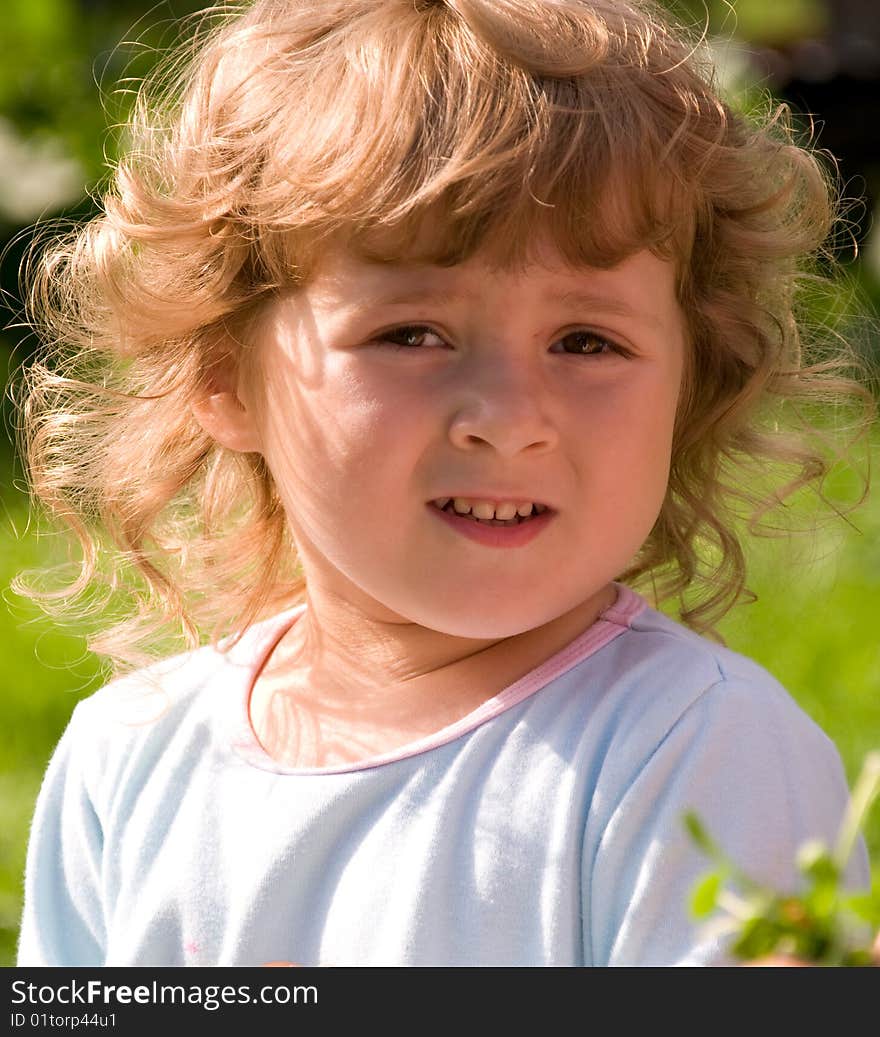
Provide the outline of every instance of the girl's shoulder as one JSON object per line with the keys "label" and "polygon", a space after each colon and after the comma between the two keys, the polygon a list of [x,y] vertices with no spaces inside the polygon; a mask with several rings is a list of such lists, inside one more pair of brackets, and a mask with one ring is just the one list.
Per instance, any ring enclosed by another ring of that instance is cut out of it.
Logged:
{"label": "girl's shoulder", "polygon": [[222,741],[237,718],[257,668],[282,632],[290,623],[295,608],[255,623],[233,644],[229,637],[216,646],[209,645],[172,655],[112,680],[76,705],[64,737],[70,753],[81,758],[87,770],[104,777],[129,766],[134,758],[158,759],[173,738],[178,745],[192,738]]}
{"label": "girl's shoulder", "polygon": [[700,691],[718,684],[725,685],[740,684],[784,694],[785,690],[776,677],[754,659],[693,630],[656,608],[641,594],[624,584],[618,583],[618,598],[614,605],[603,613],[597,628],[601,627],[606,634],[590,638],[593,631],[588,631],[565,650],[564,654],[578,661],[595,656],[606,681],[626,683],[631,681],[641,687],[655,689],[671,683],[684,694],[698,695]]}
{"label": "girl's shoulder", "polygon": [[614,732],[614,742],[632,745],[635,755],[651,753],[674,733],[689,730],[696,740],[703,743],[735,736],[747,742],[758,731],[776,731],[778,738],[794,739],[824,752],[832,747],[829,737],[798,702],[798,688],[787,688],[771,671],[750,656],[704,637],[641,600],[641,607],[629,616],[625,631],[571,677],[570,692],[583,700],[592,717],[602,714]]}
{"label": "girl's shoulder", "polygon": [[646,605],[631,621],[630,628],[638,636],[634,639],[642,652],[650,656],[657,665],[678,670],[680,674],[692,673],[698,681],[704,679],[725,682],[741,681],[782,690],[782,686],[770,671],[748,655],[721,644],[685,626],[664,613],[650,607]]}

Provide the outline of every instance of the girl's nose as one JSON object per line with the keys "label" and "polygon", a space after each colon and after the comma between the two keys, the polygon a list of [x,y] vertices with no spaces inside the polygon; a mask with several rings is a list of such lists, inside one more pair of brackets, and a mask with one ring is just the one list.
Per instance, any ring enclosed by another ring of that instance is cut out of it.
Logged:
{"label": "girl's nose", "polygon": [[489,447],[506,456],[512,456],[527,450],[531,453],[545,452],[554,448],[558,440],[558,433],[550,412],[550,401],[537,373],[512,364],[504,365],[489,365],[480,373],[471,372],[467,384],[461,388],[449,428],[449,436],[454,445],[462,449]]}

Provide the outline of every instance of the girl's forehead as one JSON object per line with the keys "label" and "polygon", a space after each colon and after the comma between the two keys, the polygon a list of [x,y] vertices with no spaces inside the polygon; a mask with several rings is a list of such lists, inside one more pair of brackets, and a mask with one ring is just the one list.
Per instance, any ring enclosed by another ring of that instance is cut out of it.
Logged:
{"label": "girl's forehead", "polygon": [[311,294],[358,292],[369,298],[372,293],[381,293],[388,301],[401,302],[430,295],[441,297],[454,293],[461,296],[476,295],[482,283],[530,284],[543,287],[549,296],[567,293],[572,285],[589,284],[638,292],[640,281],[646,277],[673,285],[675,264],[645,249],[639,249],[615,264],[602,267],[571,262],[550,239],[538,242],[529,254],[507,263],[494,249],[478,250],[458,263],[446,264],[395,259],[384,261],[364,255],[350,247],[336,246],[327,250],[316,264],[306,285]]}
{"label": "girl's forehead", "polygon": [[595,184],[587,194],[576,194],[546,209],[534,204],[481,209],[478,205],[461,214],[448,198],[418,206],[399,219],[347,222],[300,248],[295,235],[291,235],[291,248],[306,281],[317,268],[364,272],[368,264],[392,270],[394,277],[411,270],[461,271],[479,267],[512,275],[544,269],[563,273],[614,268],[629,256],[648,250],[672,260],[683,270],[689,256],[689,221],[681,211],[671,230],[671,211],[658,188],[657,193],[624,180]]}
{"label": "girl's forehead", "polygon": [[446,309],[468,315],[468,319],[481,314],[528,320],[584,320],[606,315],[677,333],[683,316],[677,296],[675,264],[643,249],[606,268],[571,264],[556,250],[549,247],[529,261],[510,265],[500,264],[492,253],[483,256],[479,251],[457,265],[376,261],[340,247],[324,255],[308,281],[289,295],[279,298],[273,314],[284,322],[308,315],[309,320],[337,322],[350,316],[378,315],[427,318]]}

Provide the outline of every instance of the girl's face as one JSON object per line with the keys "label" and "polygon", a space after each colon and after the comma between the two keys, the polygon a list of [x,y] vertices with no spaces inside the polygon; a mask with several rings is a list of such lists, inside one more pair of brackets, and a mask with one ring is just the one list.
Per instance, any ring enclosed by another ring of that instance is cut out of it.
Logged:
{"label": "girl's face", "polygon": [[[611,270],[572,268],[549,249],[539,262],[517,270],[498,269],[479,255],[453,268],[382,265],[366,262],[341,251],[327,256],[306,288],[273,303],[259,332],[256,380],[241,392],[245,417],[272,473],[298,546],[311,597],[335,595],[380,621],[408,621],[458,637],[495,639],[515,635],[550,622],[601,592],[625,569],[653,527],[666,493],[674,422],[684,363],[684,320],[675,296],[673,265],[642,251]],[[548,510],[517,525],[491,526],[443,513],[438,505],[449,499],[540,504]]]}

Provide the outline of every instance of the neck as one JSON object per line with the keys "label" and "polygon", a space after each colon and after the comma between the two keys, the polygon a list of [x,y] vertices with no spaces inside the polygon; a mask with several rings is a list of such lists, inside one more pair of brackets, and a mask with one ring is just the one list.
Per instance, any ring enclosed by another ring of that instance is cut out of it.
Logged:
{"label": "neck", "polygon": [[306,610],[276,646],[258,678],[270,696],[295,697],[298,705],[363,719],[364,723],[423,723],[430,727],[440,716],[463,715],[548,659],[591,625],[616,599],[616,589],[610,584],[568,612],[539,627],[505,638],[490,640],[456,637],[404,620],[379,617],[338,595],[309,591]]}

